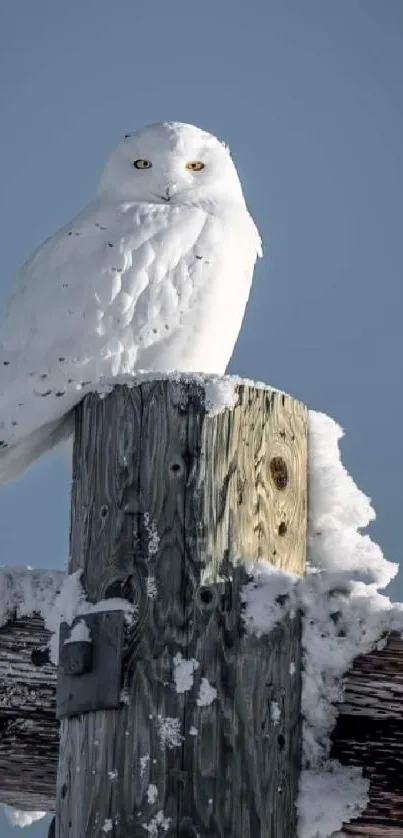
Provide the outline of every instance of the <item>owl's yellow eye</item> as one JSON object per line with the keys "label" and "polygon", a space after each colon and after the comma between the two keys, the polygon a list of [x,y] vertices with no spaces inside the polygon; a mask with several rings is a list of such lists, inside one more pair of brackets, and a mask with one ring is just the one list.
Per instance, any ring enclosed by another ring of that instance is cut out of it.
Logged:
{"label": "owl's yellow eye", "polygon": [[189,170],[194,171],[198,171],[202,170],[205,166],[204,162],[198,161],[191,161],[186,163],[186,168]]}
{"label": "owl's yellow eye", "polygon": [[152,164],[150,160],[139,158],[141,159],[138,159],[133,162],[133,166],[138,169],[148,169],[152,167]]}

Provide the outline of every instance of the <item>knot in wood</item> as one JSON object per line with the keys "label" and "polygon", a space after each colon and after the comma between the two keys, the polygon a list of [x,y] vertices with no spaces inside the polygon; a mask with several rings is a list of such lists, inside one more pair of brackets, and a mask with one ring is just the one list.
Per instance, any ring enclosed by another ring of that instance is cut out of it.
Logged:
{"label": "knot in wood", "polygon": [[179,456],[174,459],[170,461],[168,467],[170,476],[175,479],[180,477],[186,472],[186,467],[183,459]]}
{"label": "knot in wood", "polygon": [[280,456],[276,456],[271,459],[270,464],[270,473],[273,481],[275,485],[278,490],[282,490],[287,487],[288,481],[288,471],[286,463],[284,459]]}
{"label": "knot in wood", "polygon": [[196,592],[196,602],[198,606],[201,611],[210,611],[214,609],[217,605],[218,601],[218,592],[213,586],[201,585]]}

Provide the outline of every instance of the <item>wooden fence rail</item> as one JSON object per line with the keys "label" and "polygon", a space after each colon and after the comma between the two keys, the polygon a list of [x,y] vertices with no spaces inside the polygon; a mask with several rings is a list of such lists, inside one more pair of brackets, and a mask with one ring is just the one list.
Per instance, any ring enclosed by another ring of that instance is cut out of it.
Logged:
{"label": "wooden fence rail", "polygon": [[[0,631],[0,801],[24,810],[56,811],[56,782],[59,742],[59,723],[56,718],[56,693],[57,671],[44,652],[50,636],[40,616],[11,619]],[[403,640],[398,634],[392,634],[384,648],[357,658],[345,681],[344,701],[339,705],[339,715],[332,737],[332,756],[345,765],[362,766],[370,781],[370,802],[365,812],[354,823],[344,826],[347,834],[380,838],[403,838]]]}

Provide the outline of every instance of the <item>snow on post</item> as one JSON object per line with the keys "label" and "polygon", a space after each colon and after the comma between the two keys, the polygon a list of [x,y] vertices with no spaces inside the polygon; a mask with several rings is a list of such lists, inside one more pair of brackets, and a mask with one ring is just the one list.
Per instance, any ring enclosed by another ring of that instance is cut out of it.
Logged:
{"label": "snow on post", "polygon": [[289,613],[274,630],[259,637],[246,630],[242,617],[245,606],[241,593],[254,563],[262,558],[298,578],[304,571],[306,545],[307,411],[298,401],[269,389],[245,385],[232,387],[192,380],[162,380],[117,387],[109,394],[88,396],[77,411],[73,474],[70,575],[82,570],[81,582],[91,603],[118,596],[130,599],[134,611],[126,630],[120,707],[62,718],[57,793],[58,838],[102,838],[106,825],[111,838],[144,834],[219,835],[289,838],[296,830],[296,802],[300,757],[300,619]]}
{"label": "snow on post", "polygon": [[[21,826],[46,810],[54,812],[59,724],[55,717],[56,667],[60,646],[62,665],[86,661],[93,639],[88,620],[113,610],[125,613],[127,636],[123,658],[125,678],[115,711],[86,713],[87,737],[81,754],[82,723],[74,717],[62,724],[69,757],[77,775],[91,773],[92,798],[69,797],[87,806],[89,837],[120,834],[124,809],[128,833],[157,835],[176,830],[179,822],[172,801],[179,800],[180,833],[210,836],[223,828],[259,836],[260,823],[267,838],[324,838],[338,834],[403,838],[403,759],[403,608],[380,593],[398,571],[364,531],[375,512],[342,465],[338,444],[342,429],[328,417],[311,411],[308,417],[308,500],[307,564],[304,575],[304,438],[306,415],[301,406],[284,396],[247,381],[199,377],[191,382],[141,380],[131,383],[102,407],[96,397],[81,409],[74,476],[71,574],[4,567],[0,572],[0,800],[16,808],[8,815]],[[123,782],[129,802],[115,804]],[[275,824],[265,831],[269,808]],[[59,783],[59,794],[64,798],[69,785]],[[60,621],[69,626],[59,642]]]}

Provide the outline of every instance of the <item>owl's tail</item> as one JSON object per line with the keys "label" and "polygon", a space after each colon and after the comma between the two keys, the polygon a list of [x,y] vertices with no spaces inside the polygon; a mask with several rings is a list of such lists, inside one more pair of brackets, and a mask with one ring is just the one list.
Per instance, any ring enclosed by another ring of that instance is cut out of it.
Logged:
{"label": "owl's tail", "polygon": [[35,431],[25,439],[11,446],[0,449],[0,484],[4,484],[15,478],[29,467],[35,460],[61,442],[67,439],[74,431],[74,410],[56,421],[47,424]]}

